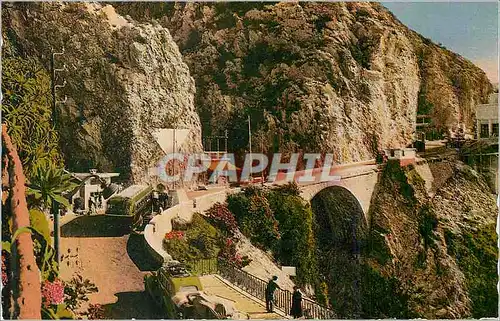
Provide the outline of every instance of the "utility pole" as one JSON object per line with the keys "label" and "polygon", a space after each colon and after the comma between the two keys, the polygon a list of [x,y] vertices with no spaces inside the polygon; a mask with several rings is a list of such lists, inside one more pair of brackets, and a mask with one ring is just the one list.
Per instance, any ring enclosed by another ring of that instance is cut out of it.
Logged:
{"label": "utility pole", "polygon": [[[261,172],[261,185],[264,186],[264,168]],[[261,140],[261,153],[264,154],[264,142],[265,141]]]}
{"label": "utility pole", "polygon": [[[252,149],[251,132],[251,122],[250,115],[248,115],[248,123],[249,141],[249,147],[250,159],[252,159]],[[252,164],[250,164],[250,180],[252,183],[252,171],[251,173],[252,168]]]}
{"label": "utility pole", "polygon": [[[218,135],[217,140],[217,149],[218,155],[220,155],[220,138]],[[217,157],[220,158],[219,156]]]}
{"label": "utility pole", "polygon": [[[55,69],[55,59],[56,55],[64,55],[64,47],[61,53],[53,52],[51,56],[51,80],[52,102],[52,123],[54,128],[56,128],[57,122],[57,112],[56,107],[58,103],[66,103],[66,98],[62,101],[57,101],[56,92],[57,88],[62,88],[66,85],[66,81],[61,85],[56,85],[56,73],[61,72],[66,70],[65,64],[62,69]],[[58,202],[54,202],[51,208],[54,219],[54,248],[56,257],[56,261],[59,266],[60,264],[60,210],[59,212],[60,205]]]}
{"label": "utility pole", "polygon": [[56,123],[57,113],[56,105],[59,103],[65,103],[67,99],[65,95],[65,100],[61,101],[57,101],[56,94],[56,92],[57,88],[61,88],[65,87],[66,83],[66,81],[61,85],[57,85],[56,82],[56,73],[58,72],[62,72],[66,70],[66,66],[64,64],[63,68],[59,69],[55,68],[55,59],[57,55],[63,55],[64,53],[64,47],[62,51],[63,52],[57,53],[58,52],[53,52],[51,56],[51,69],[52,71],[51,76],[51,80],[52,102],[52,118],[53,126],[56,127]]}
{"label": "utility pole", "polygon": [[228,141],[227,143],[228,137],[228,131],[226,128],[225,133],[225,151],[226,155],[228,151]]}
{"label": "utility pole", "polygon": [[[173,130],[173,154],[177,153],[176,152],[176,136],[175,127]],[[175,176],[176,172],[176,160],[174,157],[173,162],[173,173]],[[177,186],[176,181],[173,181],[173,187],[174,191],[176,187]]]}

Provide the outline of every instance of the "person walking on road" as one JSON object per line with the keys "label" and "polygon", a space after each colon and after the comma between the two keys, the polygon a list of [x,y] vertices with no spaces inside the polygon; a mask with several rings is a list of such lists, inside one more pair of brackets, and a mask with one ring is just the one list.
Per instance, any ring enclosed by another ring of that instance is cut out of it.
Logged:
{"label": "person walking on road", "polygon": [[276,282],[278,278],[277,276],[273,276],[273,278],[268,282],[265,293],[266,304],[266,308],[267,312],[272,313],[273,311],[274,291],[275,293],[276,288],[281,289]]}
{"label": "person walking on road", "polygon": [[298,287],[294,285],[294,291],[292,297],[291,315],[295,318],[299,318],[303,316],[302,307],[302,295]]}
{"label": "person walking on road", "polygon": [[159,194],[155,189],[152,193],[152,198],[153,212],[157,212],[156,213],[160,212]]}
{"label": "person walking on road", "polygon": [[91,196],[88,201],[88,207],[89,205],[88,213],[89,215],[93,215],[94,213],[95,207],[95,203],[92,196]]}

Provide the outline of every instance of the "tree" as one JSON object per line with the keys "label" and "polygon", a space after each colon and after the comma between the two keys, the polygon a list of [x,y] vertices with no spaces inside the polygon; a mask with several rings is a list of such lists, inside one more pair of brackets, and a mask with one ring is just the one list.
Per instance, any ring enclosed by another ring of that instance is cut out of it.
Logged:
{"label": "tree", "polygon": [[11,56],[8,52],[2,61],[2,122],[6,123],[9,136],[16,148],[24,169],[25,175],[29,178],[38,168],[42,168],[51,163],[62,165],[62,158],[59,152],[58,136],[51,124],[51,117],[52,113],[50,87],[50,78],[46,70],[37,60]]}
{"label": "tree", "polygon": [[69,202],[63,195],[64,192],[71,190],[78,185],[71,181],[72,177],[61,169],[59,169],[49,166],[44,168],[37,168],[34,176],[30,179],[30,183],[28,187],[28,195],[32,196],[41,208],[46,209],[51,208],[54,202],[60,203],[66,207],[70,206]]}
{"label": "tree", "polygon": [[317,287],[319,278],[315,253],[316,243],[315,245],[313,226],[313,214],[310,208],[304,200],[296,192],[297,184],[291,184],[271,190],[267,195],[271,209],[279,223],[279,230],[281,238],[276,250],[275,254],[280,263],[284,265],[291,265],[297,267],[297,278],[296,282],[301,285],[310,284]]}
{"label": "tree", "polygon": [[14,303],[13,318],[26,319],[41,319],[41,294],[40,273],[35,259],[33,242],[31,236],[29,228],[30,224],[30,217],[25,196],[25,178],[21,161],[13,144],[7,132],[7,126],[2,123],[2,129],[3,155],[2,184],[4,191],[2,201],[3,205],[9,207],[12,216],[11,257],[11,269],[16,277],[12,278],[13,283],[12,288]]}
{"label": "tree", "polygon": [[257,187],[249,186],[244,193],[233,194],[228,196],[227,201],[227,206],[236,219],[241,231],[245,236],[249,237],[252,242],[264,249],[274,250],[279,241],[280,236],[278,222],[275,218],[265,194],[263,190]]}

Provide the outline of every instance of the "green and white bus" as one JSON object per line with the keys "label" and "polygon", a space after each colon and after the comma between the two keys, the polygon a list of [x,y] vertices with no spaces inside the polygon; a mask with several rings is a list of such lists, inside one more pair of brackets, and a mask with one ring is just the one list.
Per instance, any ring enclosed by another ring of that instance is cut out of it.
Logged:
{"label": "green and white bus", "polygon": [[132,230],[136,230],[142,227],[144,221],[144,217],[150,215],[152,210],[152,194],[153,190],[150,186],[144,185],[132,185],[116,195],[110,198],[107,202],[107,206],[105,214],[108,216],[112,216],[121,218],[127,221]]}

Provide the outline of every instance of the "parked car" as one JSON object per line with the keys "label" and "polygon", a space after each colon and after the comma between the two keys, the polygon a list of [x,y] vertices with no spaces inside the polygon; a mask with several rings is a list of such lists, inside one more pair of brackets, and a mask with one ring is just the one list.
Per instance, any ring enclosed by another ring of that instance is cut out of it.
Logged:
{"label": "parked car", "polygon": [[234,310],[234,307],[227,307],[227,304],[220,304],[217,297],[207,295],[203,291],[203,287],[199,278],[190,274],[184,265],[176,261],[172,261],[163,266],[157,271],[144,277],[145,288],[147,292],[164,313],[166,318],[171,319],[227,319],[227,310]]}

